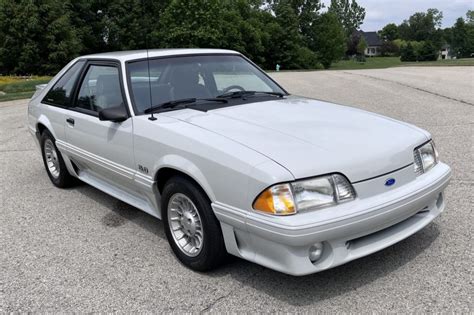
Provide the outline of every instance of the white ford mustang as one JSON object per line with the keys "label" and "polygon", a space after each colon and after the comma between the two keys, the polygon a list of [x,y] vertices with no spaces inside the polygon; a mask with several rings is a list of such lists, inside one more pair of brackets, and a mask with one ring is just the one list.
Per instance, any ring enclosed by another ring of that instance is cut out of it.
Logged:
{"label": "white ford mustang", "polygon": [[72,61],[45,86],[38,88],[28,107],[29,129],[40,147],[47,173],[53,184],[59,187],[69,186],[77,178],[121,200],[163,220],[167,238],[178,259],[194,270],[207,270],[217,267],[229,253],[288,274],[303,275],[331,268],[382,249],[410,236],[431,222],[445,207],[443,192],[450,179],[450,168],[439,161],[430,133],[408,124],[357,109],[290,95],[248,59],[235,51],[202,49],[178,50],[174,49],[107,53],[80,57]]}

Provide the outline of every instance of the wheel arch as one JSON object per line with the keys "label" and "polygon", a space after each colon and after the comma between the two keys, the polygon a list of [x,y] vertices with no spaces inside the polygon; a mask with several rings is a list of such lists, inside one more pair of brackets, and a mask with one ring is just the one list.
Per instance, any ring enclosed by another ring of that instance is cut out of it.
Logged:
{"label": "wheel arch", "polygon": [[56,135],[49,120],[46,116],[42,115],[38,118],[38,119],[36,123],[36,131],[40,134],[41,134],[45,131],[43,130],[47,130],[52,134],[55,139],[57,139]]}
{"label": "wheel arch", "polygon": [[156,182],[157,188],[160,193],[161,194],[167,181],[174,176],[182,176],[188,179],[199,187],[205,194],[211,202],[216,200],[214,193],[209,183],[204,175],[196,165],[190,161],[182,157],[175,155],[164,157],[158,165],[154,174],[154,181]]}

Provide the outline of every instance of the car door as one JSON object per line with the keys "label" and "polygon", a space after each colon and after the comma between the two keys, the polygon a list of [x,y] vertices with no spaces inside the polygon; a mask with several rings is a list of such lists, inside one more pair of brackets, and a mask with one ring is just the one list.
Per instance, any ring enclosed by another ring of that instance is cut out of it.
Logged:
{"label": "car door", "polygon": [[99,121],[99,111],[108,108],[122,106],[128,113],[128,109],[121,79],[121,68],[119,62],[105,61],[88,61],[81,76],[75,96],[75,101],[65,117],[66,124],[65,131],[69,154],[79,170],[79,177],[86,176],[95,181],[105,181],[119,188],[133,191],[134,162],[133,145],[133,125],[131,117],[121,122]]}

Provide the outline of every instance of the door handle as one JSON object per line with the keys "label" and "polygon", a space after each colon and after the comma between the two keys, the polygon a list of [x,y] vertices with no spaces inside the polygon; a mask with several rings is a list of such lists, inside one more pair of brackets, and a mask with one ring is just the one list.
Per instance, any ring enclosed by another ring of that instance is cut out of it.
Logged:
{"label": "door handle", "polygon": [[74,125],[75,122],[74,119],[70,118],[68,118],[67,117],[66,122],[72,125]]}

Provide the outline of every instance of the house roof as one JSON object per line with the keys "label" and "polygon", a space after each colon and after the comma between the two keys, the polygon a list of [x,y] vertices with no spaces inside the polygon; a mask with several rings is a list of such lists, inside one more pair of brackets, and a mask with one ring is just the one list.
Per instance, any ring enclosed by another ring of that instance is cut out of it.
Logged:
{"label": "house roof", "polygon": [[383,43],[377,32],[362,32],[362,34],[366,40],[367,46],[382,46]]}

